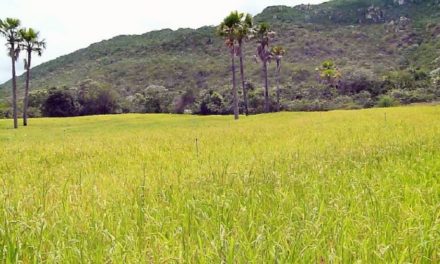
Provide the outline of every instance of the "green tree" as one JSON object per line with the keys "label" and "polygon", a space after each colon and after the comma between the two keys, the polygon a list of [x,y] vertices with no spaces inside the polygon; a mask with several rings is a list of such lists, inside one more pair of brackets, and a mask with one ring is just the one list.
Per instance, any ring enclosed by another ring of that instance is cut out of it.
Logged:
{"label": "green tree", "polygon": [[30,74],[32,53],[36,52],[38,56],[41,56],[43,51],[46,47],[46,42],[39,39],[39,32],[31,28],[27,29],[23,28],[19,32],[22,39],[21,49],[26,51],[27,55],[27,59],[24,60],[24,65],[26,72],[26,81],[24,98],[23,107],[23,126],[27,126],[28,111],[29,101],[29,96]]}
{"label": "green tree", "polygon": [[325,60],[317,70],[319,71],[319,75],[321,80],[331,87],[337,87],[338,85],[339,80],[341,79],[342,75],[341,73],[332,60]]}
{"label": "green tree", "polygon": [[224,110],[224,100],[221,94],[218,93],[212,90],[209,90],[202,95],[202,99],[200,103],[200,106],[199,113],[203,115],[223,114],[224,113],[223,108]]}
{"label": "green tree", "polygon": [[277,111],[278,113],[280,110],[280,75],[281,65],[281,61],[285,53],[285,51],[283,47],[281,46],[276,46],[271,49],[272,56],[274,57],[274,58],[276,62],[276,82],[277,86],[276,91]]}
{"label": "green tree", "polygon": [[227,16],[217,29],[219,35],[225,38],[225,44],[228,48],[230,52],[231,56],[232,85],[233,101],[233,107],[235,121],[239,119],[238,94],[236,84],[236,74],[235,61],[235,57],[237,53],[236,40],[237,42],[236,35],[237,31],[242,21],[242,15],[236,11],[232,12]]}
{"label": "green tree", "polygon": [[81,106],[80,115],[95,115],[112,114],[116,113],[119,107],[118,100],[118,96],[117,92],[111,89],[108,85],[89,79],[88,79],[81,82],[77,90],[77,95],[78,101]]}
{"label": "green tree", "polygon": [[168,112],[171,106],[173,98],[173,94],[169,90],[162,86],[156,85],[149,85],[143,92],[145,100],[145,111],[148,113],[163,113]]}
{"label": "green tree", "polygon": [[240,14],[241,18],[241,22],[238,26],[237,30],[236,31],[236,36],[238,44],[238,50],[240,62],[240,71],[242,87],[243,91],[244,107],[244,111],[247,116],[248,114],[248,99],[244,70],[244,57],[243,53],[244,45],[244,41],[250,37],[253,31],[253,19],[251,15],[249,14],[243,15],[245,14]]}
{"label": "green tree", "polygon": [[9,18],[4,19],[6,20],[0,20],[0,34],[6,38],[6,44],[11,61],[12,65],[12,97],[14,128],[18,128],[17,111],[17,91],[16,72],[15,65],[20,53],[20,44],[22,40],[19,32],[19,28],[21,24],[20,19]]}
{"label": "green tree", "polygon": [[257,52],[258,57],[262,63],[262,70],[264,81],[264,95],[265,101],[264,106],[264,110],[267,114],[270,110],[269,92],[268,81],[268,64],[272,58],[272,54],[269,50],[270,41],[274,38],[275,34],[276,33],[270,30],[270,26],[266,23],[262,23],[257,26],[255,31],[258,43]]}
{"label": "green tree", "polygon": [[57,89],[55,88],[50,90],[47,98],[44,102],[42,106],[42,111],[44,116],[53,117],[66,117],[75,116],[79,114],[79,106],[75,98],[71,93],[71,92],[65,89]]}

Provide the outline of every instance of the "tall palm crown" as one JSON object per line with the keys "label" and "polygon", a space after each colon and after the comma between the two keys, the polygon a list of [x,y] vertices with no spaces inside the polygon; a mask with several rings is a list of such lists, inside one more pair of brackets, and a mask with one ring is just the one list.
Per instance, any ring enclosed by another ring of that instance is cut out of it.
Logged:
{"label": "tall palm crown", "polygon": [[285,55],[285,51],[283,47],[281,46],[274,46],[276,47],[272,47],[271,52],[276,61],[283,59],[281,58]]}
{"label": "tall palm crown", "polygon": [[21,42],[21,37],[19,33],[19,28],[22,22],[18,19],[11,18],[7,18],[4,20],[0,20],[0,34],[5,37],[7,42],[6,45],[8,49],[9,53],[9,56],[15,58],[15,60],[17,60],[20,50],[20,46],[15,44]]}
{"label": "tall palm crown", "polygon": [[271,59],[271,54],[268,50],[270,42],[275,36],[275,32],[271,31],[269,25],[266,23],[260,23],[256,28],[255,33],[257,40],[259,44],[258,46],[257,53],[261,60],[263,61],[267,61]]}
{"label": "tall palm crown", "polygon": [[249,38],[252,36],[253,30],[253,19],[251,15],[249,14],[243,15],[245,14],[240,14],[240,22],[237,26],[235,32],[235,36],[238,42],[241,43],[244,39]]}
{"label": "tall palm crown", "polygon": [[326,82],[330,85],[336,85],[342,75],[341,73],[332,60],[327,60],[323,62],[320,68],[318,68],[319,74],[321,79]]}
{"label": "tall palm crown", "polygon": [[21,36],[22,40],[21,48],[29,52],[34,52],[38,54],[38,56],[41,56],[43,51],[46,47],[46,43],[45,40],[39,40],[39,32],[31,28],[28,29],[24,28],[25,29],[20,29],[19,34]]}
{"label": "tall palm crown", "polygon": [[239,29],[241,22],[242,19],[244,15],[243,13],[238,13],[238,11],[234,11],[230,13],[230,15],[225,18],[218,28],[217,31],[219,35],[225,38],[225,44],[231,49],[233,49],[237,38],[237,33]]}

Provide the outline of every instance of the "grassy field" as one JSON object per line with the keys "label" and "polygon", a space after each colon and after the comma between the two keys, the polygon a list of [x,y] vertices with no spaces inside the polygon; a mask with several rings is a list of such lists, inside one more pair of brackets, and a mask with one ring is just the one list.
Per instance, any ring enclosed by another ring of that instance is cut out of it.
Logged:
{"label": "grassy field", "polygon": [[235,123],[231,117],[208,117],[165,115],[128,115],[30,120],[30,127],[13,130],[11,120],[0,120],[0,263],[68,262],[73,263],[178,263],[182,262],[201,263],[298,263],[440,263],[440,106],[410,107],[317,113],[284,113],[245,117]]}

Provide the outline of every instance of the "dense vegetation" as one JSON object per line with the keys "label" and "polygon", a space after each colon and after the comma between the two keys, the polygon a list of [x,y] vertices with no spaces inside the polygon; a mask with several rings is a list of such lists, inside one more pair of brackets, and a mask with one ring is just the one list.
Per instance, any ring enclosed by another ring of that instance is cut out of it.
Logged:
{"label": "dense vegetation", "polygon": [[[256,22],[267,21],[277,33],[272,45],[282,45],[286,49],[280,74],[280,100],[282,110],[314,110],[347,109],[436,101],[440,95],[440,2],[436,0],[400,0],[335,0],[319,5],[302,5],[295,7],[276,6],[268,8],[254,18]],[[120,36],[95,44],[34,68],[29,115],[33,116],[84,115],[96,113],[157,112],[212,114],[233,113],[230,79],[230,66],[223,40],[215,34],[215,27],[205,27],[197,29],[161,30],[140,35]],[[264,112],[264,85],[259,64],[255,62],[257,44],[255,40],[245,43],[246,86],[249,93],[249,113]],[[322,80],[317,70],[325,60],[332,60],[342,75],[333,86]],[[0,116],[10,116],[10,82],[0,87]],[[276,63],[270,63],[269,67],[270,109],[276,109]],[[51,95],[73,101],[66,111],[50,113],[48,99]],[[100,87],[92,96],[95,104],[106,105],[98,110],[88,108],[81,97],[81,90]],[[244,112],[244,102],[240,101],[240,111]],[[22,77],[18,88],[24,87]],[[241,88],[238,97],[243,98]]]}
{"label": "dense vegetation", "polygon": [[244,117],[237,123],[229,117],[177,115],[125,115],[33,120],[30,127],[13,132],[7,119],[0,122],[0,263],[11,263],[282,263],[438,263],[440,259],[440,133],[440,106],[413,107],[318,113],[282,113]]}

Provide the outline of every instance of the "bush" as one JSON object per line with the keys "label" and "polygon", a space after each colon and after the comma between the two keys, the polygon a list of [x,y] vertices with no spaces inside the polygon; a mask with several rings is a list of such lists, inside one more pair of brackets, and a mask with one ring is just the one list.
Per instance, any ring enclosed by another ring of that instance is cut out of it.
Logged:
{"label": "bush", "polygon": [[31,91],[28,98],[29,100],[28,104],[29,108],[34,108],[41,109],[49,94],[50,90],[56,90],[56,88],[52,88],[48,90],[41,90]]}
{"label": "bush", "polygon": [[354,95],[353,98],[357,105],[358,105],[364,108],[369,108],[374,106],[374,102],[372,99],[371,94],[367,91],[361,91],[363,92]]}
{"label": "bush", "polygon": [[396,101],[391,97],[387,95],[383,95],[379,97],[379,100],[377,104],[378,107],[391,107],[397,105]]}
{"label": "bush", "polygon": [[[264,111],[264,106],[265,102],[264,97],[264,90],[263,88],[259,88],[249,92],[248,95],[248,109],[250,114],[263,113]],[[276,100],[275,89],[271,89],[269,92],[269,110],[272,111],[276,109]],[[232,101],[231,104],[232,106]]]}
{"label": "bush", "polygon": [[44,116],[53,117],[65,117],[74,116],[78,115],[78,104],[75,100],[74,96],[68,91],[64,90],[51,90],[48,97],[43,105],[43,112]]}
{"label": "bush", "polygon": [[8,118],[9,116],[8,110],[4,109],[0,109],[0,119]]}
{"label": "bush", "polygon": [[145,113],[146,111],[146,100],[144,95],[140,93],[137,93],[133,95],[135,96],[130,96],[128,99],[130,103],[130,112],[141,113]]}
{"label": "bush", "polygon": [[162,86],[154,85],[150,85],[145,89],[143,93],[145,98],[145,112],[150,113],[159,113],[170,112],[171,104],[172,106],[173,94],[169,90]]}
{"label": "bush", "polygon": [[89,80],[86,80],[80,84],[78,92],[78,102],[81,104],[80,115],[93,115],[106,114],[117,113],[119,108],[118,100],[118,96],[116,92],[105,86],[97,82]]}
{"label": "bush", "polygon": [[363,69],[356,69],[345,76],[339,83],[338,90],[340,94],[347,95],[352,95],[364,92],[365,91],[370,94],[377,95],[381,94],[385,92],[382,86],[382,82],[378,80],[374,73],[369,70]]}
{"label": "bush", "polygon": [[352,97],[348,96],[339,96],[332,101],[332,105],[329,107],[332,109],[344,109],[348,110],[357,109],[363,108],[361,106],[355,103]]}
{"label": "bush", "polygon": [[41,108],[35,107],[28,107],[27,111],[28,117],[32,118],[41,117],[42,117],[42,115]]}
{"label": "bush", "polygon": [[203,96],[201,101],[198,114],[207,115],[223,114],[225,113],[224,104],[224,100],[222,96],[218,93],[211,90],[211,91],[206,92]]}
{"label": "bush", "polygon": [[332,110],[333,108],[329,102],[324,100],[319,100],[317,99],[312,101],[306,100],[298,100],[292,101],[286,105],[286,108],[290,111],[325,111]]}
{"label": "bush", "polygon": [[422,102],[426,102],[433,101],[436,97],[434,93],[428,89],[424,89],[418,88],[420,89],[412,90],[404,90],[400,89],[392,90],[390,93],[390,95],[394,100],[399,102],[403,104],[408,104]]}

